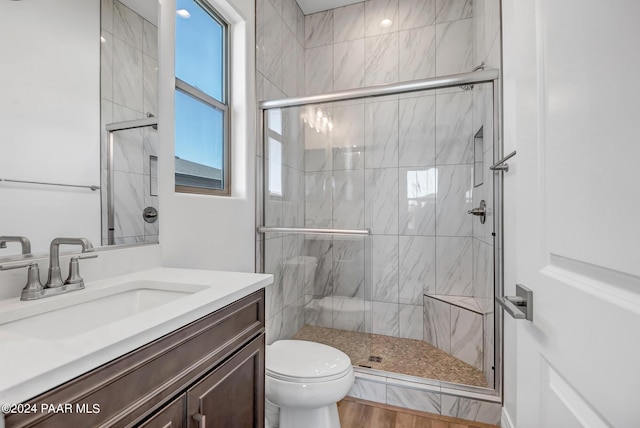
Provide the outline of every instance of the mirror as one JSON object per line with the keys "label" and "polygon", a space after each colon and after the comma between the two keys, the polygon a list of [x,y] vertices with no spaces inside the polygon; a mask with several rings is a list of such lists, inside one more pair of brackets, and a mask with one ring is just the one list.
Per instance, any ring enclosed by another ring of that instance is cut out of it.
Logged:
{"label": "mirror", "polygon": [[[4,89],[0,101],[0,140],[3,146],[0,161],[0,235],[24,236],[30,239],[32,253],[46,253],[53,238],[63,236],[87,237],[95,246],[109,245],[108,199],[111,191],[113,201],[113,244],[157,242],[159,221],[148,223],[144,208],[154,208],[158,220],[157,175],[153,175],[157,159],[157,131],[149,126],[113,132],[113,173],[109,192],[109,137],[105,125],[157,115],[157,0],[42,0],[0,1],[0,48],[6,64],[0,68],[0,83]],[[0,260],[14,257],[22,253],[19,243],[9,242],[0,251]]]}

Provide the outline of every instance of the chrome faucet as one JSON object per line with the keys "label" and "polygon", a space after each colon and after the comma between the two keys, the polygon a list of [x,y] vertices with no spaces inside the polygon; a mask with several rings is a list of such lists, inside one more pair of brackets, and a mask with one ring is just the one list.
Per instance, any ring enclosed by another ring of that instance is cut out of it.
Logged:
{"label": "chrome faucet", "polygon": [[7,248],[6,242],[19,242],[21,245],[23,255],[31,253],[31,246],[30,241],[28,238],[21,236],[0,236],[0,248]]}
{"label": "chrome faucet", "polygon": [[89,240],[85,238],[54,238],[50,245],[50,260],[48,274],[48,278],[44,288],[55,288],[64,285],[61,275],[59,255],[59,245],[81,245],[83,253],[95,251],[94,250],[93,246]]}

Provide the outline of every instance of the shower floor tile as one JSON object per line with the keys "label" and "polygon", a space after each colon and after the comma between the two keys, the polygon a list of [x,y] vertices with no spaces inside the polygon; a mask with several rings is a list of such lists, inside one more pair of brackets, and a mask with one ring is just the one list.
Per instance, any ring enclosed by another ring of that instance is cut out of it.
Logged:
{"label": "shower floor tile", "polygon": [[[483,372],[470,365],[423,341],[372,334],[306,325],[296,333],[293,339],[311,341],[328,345],[347,353],[355,366],[363,366],[390,372],[449,382],[482,387],[487,387],[486,379]],[[381,361],[377,362],[375,357],[371,362],[370,356],[380,357]]]}

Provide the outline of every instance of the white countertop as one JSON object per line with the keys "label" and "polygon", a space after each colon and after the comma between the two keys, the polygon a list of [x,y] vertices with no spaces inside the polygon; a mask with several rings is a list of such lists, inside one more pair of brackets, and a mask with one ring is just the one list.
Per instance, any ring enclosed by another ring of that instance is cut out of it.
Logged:
{"label": "white countertop", "polygon": [[[17,298],[0,301],[0,324],[3,313],[21,307],[38,311],[38,305],[75,294],[91,292],[95,293],[102,289],[126,282],[137,281],[154,281],[179,284],[206,286],[204,290],[186,296],[174,301],[117,321],[85,333],[62,339],[49,340],[8,333],[0,331],[0,403],[21,403],[156,339],[273,283],[273,275],[245,273],[167,268],[158,268],[103,280],[85,283],[86,289],[66,294],[23,303]],[[90,318],[92,313],[87,313],[85,317]],[[0,412],[0,427],[3,418]]]}

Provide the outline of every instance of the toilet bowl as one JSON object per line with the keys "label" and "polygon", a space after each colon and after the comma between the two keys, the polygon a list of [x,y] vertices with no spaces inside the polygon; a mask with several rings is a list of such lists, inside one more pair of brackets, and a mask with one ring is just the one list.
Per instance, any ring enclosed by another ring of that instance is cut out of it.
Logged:
{"label": "toilet bowl", "polygon": [[280,428],[339,428],[340,425],[336,403],[347,395],[354,383],[355,378],[350,358],[344,353],[329,346],[313,342],[294,340],[280,340],[266,347],[266,368],[265,391],[266,399],[280,408]]}

